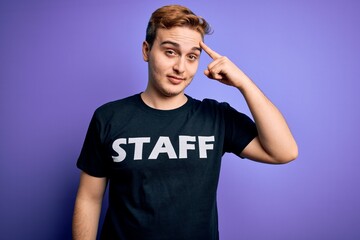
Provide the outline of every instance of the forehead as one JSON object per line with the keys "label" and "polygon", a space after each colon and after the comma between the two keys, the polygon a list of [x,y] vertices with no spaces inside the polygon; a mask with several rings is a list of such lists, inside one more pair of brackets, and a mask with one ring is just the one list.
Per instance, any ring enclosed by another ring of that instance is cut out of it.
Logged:
{"label": "forehead", "polygon": [[200,41],[202,41],[202,35],[197,31],[187,27],[174,27],[170,29],[166,29],[160,28],[158,29],[155,41],[158,44],[168,41],[174,42],[185,48],[190,47],[188,48],[199,47],[200,45]]}

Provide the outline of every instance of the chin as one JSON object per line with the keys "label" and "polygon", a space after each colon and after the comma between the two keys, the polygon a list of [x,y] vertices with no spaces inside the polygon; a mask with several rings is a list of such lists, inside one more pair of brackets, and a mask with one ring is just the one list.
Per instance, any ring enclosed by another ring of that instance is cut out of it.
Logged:
{"label": "chin", "polygon": [[179,95],[183,93],[183,91],[168,91],[164,90],[163,92],[162,90],[162,94],[166,97],[174,97]]}
{"label": "chin", "polygon": [[162,94],[167,97],[173,97],[183,94],[186,87],[183,87],[177,86],[175,87],[163,88],[161,91]]}

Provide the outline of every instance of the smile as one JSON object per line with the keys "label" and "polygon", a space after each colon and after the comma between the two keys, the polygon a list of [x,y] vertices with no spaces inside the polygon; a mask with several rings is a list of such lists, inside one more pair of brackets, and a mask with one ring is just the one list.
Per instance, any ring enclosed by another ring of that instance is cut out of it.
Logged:
{"label": "smile", "polygon": [[176,85],[181,83],[181,82],[185,81],[185,78],[181,78],[176,76],[169,76],[167,77],[171,83],[176,84]]}

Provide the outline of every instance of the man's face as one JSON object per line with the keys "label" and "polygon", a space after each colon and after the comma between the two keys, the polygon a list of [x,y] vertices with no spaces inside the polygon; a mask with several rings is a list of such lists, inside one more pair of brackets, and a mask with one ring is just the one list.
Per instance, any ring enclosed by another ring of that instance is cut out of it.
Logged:
{"label": "man's face", "polygon": [[201,53],[200,42],[202,39],[201,33],[186,27],[176,27],[169,29],[158,29],[157,34],[152,47],[150,51],[149,46],[145,41],[143,48],[143,56],[145,61],[148,61],[149,77],[148,90],[152,91],[153,94],[164,97],[172,97],[184,93],[184,89],[190,84],[197,70]]}

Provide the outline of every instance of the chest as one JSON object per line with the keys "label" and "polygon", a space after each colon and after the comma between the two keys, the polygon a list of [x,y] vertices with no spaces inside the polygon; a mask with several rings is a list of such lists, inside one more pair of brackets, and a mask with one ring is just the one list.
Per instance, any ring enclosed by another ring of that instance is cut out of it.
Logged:
{"label": "chest", "polygon": [[221,122],[215,118],[210,118],[203,114],[197,115],[196,113],[170,117],[143,117],[135,112],[132,116],[127,116],[126,120],[120,119],[113,119],[107,127],[106,137],[104,146],[112,169],[120,170],[150,168],[161,166],[185,165],[187,167],[195,166],[197,168],[200,166],[204,167],[219,161],[223,152],[223,132]]}

